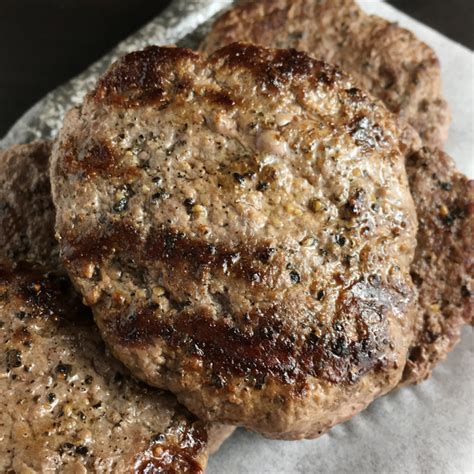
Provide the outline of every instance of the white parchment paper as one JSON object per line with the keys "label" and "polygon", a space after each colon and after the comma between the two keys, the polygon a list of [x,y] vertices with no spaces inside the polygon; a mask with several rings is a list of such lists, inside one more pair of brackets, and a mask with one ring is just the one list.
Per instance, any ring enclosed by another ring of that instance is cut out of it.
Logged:
{"label": "white parchment paper", "polygon": [[[208,470],[209,474],[280,473],[349,473],[353,474],[366,473],[474,473],[474,345],[473,330],[465,328],[461,343],[435,371],[431,379],[418,386],[399,390],[376,401],[364,412],[318,439],[303,441],[271,441],[239,429],[210,461]],[[0,142],[0,148],[38,138],[51,138],[55,136],[65,111],[79,102],[100,73],[120,54],[151,44],[177,44],[194,47],[207,27],[201,26],[217,12],[230,4],[232,0],[175,0],[165,13],[123,42],[113,51],[78,77],[48,95],[23,116]],[[360,2],[365,10],[395,21],[410,29],[436,50],[442,62],[445,94],[451,106],[453,121],[446,149],[455,159],[460,169],[470,177],[474,177],[473,128],[474,116],[474,65],[472,52],[378,0]]]}

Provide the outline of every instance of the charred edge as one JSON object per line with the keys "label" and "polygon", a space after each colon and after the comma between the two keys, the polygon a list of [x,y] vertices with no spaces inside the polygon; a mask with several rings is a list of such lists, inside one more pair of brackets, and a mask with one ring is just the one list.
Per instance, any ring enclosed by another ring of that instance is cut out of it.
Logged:
{"label": "charred edge", "polygon": [[99,102],[104,102],[109,105],[116,105],[128,108],[138,107],[146,105],[161,105],[166,103],[167,88],[172,86],[168,83],[171,76],[175,74],[174,81],[178,82],[174,87],[179,86],[179,79],[175,66],[180,62],[200,59],[197,54],[188,49],[180,48],[149,46],[143,50],[134,52],[127,55],[114,64],[98,83],[97,87],[93,94],[93,98]]}
{"label": "charred edge", "polygon": [[0,265],[0,285],[4,285],[7,289],[9,297],[17,297],[22,299],[28,311],[28,317],[53,318],[91,322],[91,316],[88,310],[83,307],[79,298],[74,291],[66,277],[50,272],[44,272],[40,269],[28,264],[19,263],[14,267]]}
{"label": "charred edge", "polygon": [[294,77],[310,77],[327,84],[333,83],[336,79],[337,74],[336,70],[319,61],[310,58],[307,54],[291,49],[268,49],[249,44],[233,43],[215,52],[210,56],[211,61],[222,60],[226,66],[233,68],[244,68],[252,72],[255,78],[273,90],[277,90],[285,84],[290,82]]}
{"label": "charred edge", "polygon": [[154,472],[172,472],[201,473],[205,470],[199,459],[207,447],[207,430],[202,422],[192,422],[193,416],[188,419],[177,419],[165,433],[159,433],[154,436],[147,450],[136,457],[134,468],[134,473],[139,474]]}
{"label": "charred edge", "polygon": [[79,260],[99,261],[115,253],[125,254],[139,265],[148,266],[150,261],[163,262],[174,268],[185,268],[192,275],[198,276],[204,271],[219,271],[226,275],[241,279],[255,285],[263,283],[266,275],[266,270],[258,257],[268,251],[267,247],[263,245],[254,249],[241,246],[231,249],[223,245],[217,245],[201,240],[192,238],[181,232],[164,227],[150,231],[148,238],[143,239],[135,228],[122,222],[108,225],[108,232],[102,235],[95,233],[83,236],[65,237],[63,241],[63,255],[70,263]]}
{"label": "charred edge", "polygon": [[[185,312],[177,314],[171,322],[161,320],[152,306],[110,320],[110,332],[124,345],[139,347],[153,343],[154,338],[161,338],[167,345],[186,350],[190,357],[201,357],[212,374],[209,383],[215,386],[214,379],[219,381],[218,388],[226,385],[229,378],[236,375],[259,383],[269,377],[294,386],[296,390],[303,389],[307,376],[313,376],[335,383],[354,383],[366,372],[383,368],[388,363],[384,357],[389,343],[387,328],[386,314],[396,305],[404,305],[402,295],[393,290],[361,281],[342,292],[338,302],[337,314],[341,318],[320,336],[313,332],[301,340],[296,338],[286,319],[290,308],[280,305],[274,305],[266,309],[256,309],[240,318],[247,323],[239,327],[229,327],[223,319],[216,320],[204,312],[190,314]],[[357,321],[358,338],[350,341],[344,331],[344,323]]]}

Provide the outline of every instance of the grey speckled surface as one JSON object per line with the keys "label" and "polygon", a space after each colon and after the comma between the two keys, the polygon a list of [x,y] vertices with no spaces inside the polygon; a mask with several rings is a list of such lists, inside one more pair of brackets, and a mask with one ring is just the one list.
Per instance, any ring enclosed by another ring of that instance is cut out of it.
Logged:
{"label": "grey speckled surface", "polygon": [[[346,423],[336,427],[320,439],[294,442],[268,441],[257,435],[238,430],[211,460],[208,470],[209,474],[278,473],[335,473],[339,474],[380,473],[474,473],[474,341],[472,328],[466,328],[461,343],[435,371],[432,378],[419,386],[396,391],[376,401],[363,413]],[[219,10],[230,4],[232,0],[175,0],[168,10],[74,80],[51,93],[20,119],[0,143],[0,148],[41,137],[54,137],[66,110],[79,102],[98,76],[114,58],[126,52],[152,44],[177,44],[194,47],[206,28],[201,25]],[[378,0],[360,1],[366,10],[399,22],[413,31],[436,50],[442,63],[446,96],[452,107],[453,123],[446,149],[468,176],[474,177],[473,138],[473,55],[471,51],[456,44]]]}

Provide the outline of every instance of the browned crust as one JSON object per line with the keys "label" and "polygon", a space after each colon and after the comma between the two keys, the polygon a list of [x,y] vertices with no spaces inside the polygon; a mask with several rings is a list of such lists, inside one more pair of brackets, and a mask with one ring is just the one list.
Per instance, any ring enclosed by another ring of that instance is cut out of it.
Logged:
{"label": "browned crust", "polygon": [[270,91],[278,91],[283,84],[287,83],[297,76],[306,77],[313,76],[314,80],[328,84],[333,84],[336,79],[341,79],[342,75],[334,68],[321,61],[310,58],[307,54],[291,49],[270,50],[251,44],[246,44],[237,42],[223,47],[210,56],[210,61],[215,62],[222,60],[225,65],[234,69],[239,69],[243,68],[247,71],[252,73],[254,78],[262,85]]}
{"label": "browned crust", "polygon": [[412,345],[402,381],[403,384],[417,383],[429,377],[436,364],[443,359],[459,340],[461,327],[465,324],[473,324],[474,299],[473,295],[474,257],[473,237],[474,233],[474,182],[458,172],[452,159],[441,151],[424,148],[410,156],[407,161],[407,168],[411,190],[417,210],[419,225],[415,258],[411,268],[412,277],[418,289],[419,295],[419,309],[415,334],[415,341]]}
{"label": "browned crust", "polygon": [[365,14],[353,0],[265,0],[261,1],[244,1],[230,9],[217,19],[199,49],[209,53],[228,44],[238,41],[258,44],[269,47],[294,48],[307,52],[313,56],[338,65],[353,76],[357,83],[383,101],[388,108],[413,125],[427,145],[441,147],[446,139],[450,121],[449,107],[442,96],[439,61],[432,49],[410,32],[381,18]]}
{"label": "browned crust", "polygon": [[[117,61],[99,81],[92,95],[93,99],[101,104],[129,108],[137,108],[149,105],[164,107],[170,102],[193,91],[194,84],[190,83],[190,71],[202,61],[201,56],[189,49],[150,46],[143,50],[128,54]],[[323,62],[311,58],[306,54],[293,49],[283,50],[270,50],[249,44],[236,43],[223,48],[209,57],[209,63],[221,61],[228,68],[248,72],[269,91],[267,93],[275,92],[295,78],[303,77],[310,81],[333,84],[338,80],[343,80],[344,76],[335,68]],[[212,102],[227,107],[235,106],[235,100],[226,92],[204,91],[204,96]],[[348,92],[354,97],[359,93],[356,88]],[[182,71],[189,65],[189,72]]]}
{"label": "browned crust", "polygon": [[147,104],[152,104],[157,107],[166,105],[168,91],[174,87],[178,93],[183,87],[183,83],[174,83],[174,72],[176,65],[199,60],[198,54],[189,49],[179,48],[160,48],[151,46],[143,50],[130,53],[113,65],[107,74],[99,81],[94,94],[96,100],[109,105],[113,104],[125,107],[137,107]]}
{"label": "browned crust", "polygon": [[77,151],[77,145],[72,138],[68,143],[63,164],[59,171],[66,175],[67,173],[76,174],[78,178],[82,178],[97,176],[106,177],[123,176],[129,174],[132,178],[134,174],[131,170],[123,168],[114,153],[111,144],[105,141],[97,141],[89,146],[86,152],[79,157]]}
{"label": "browned crust", "polygon": [[69,262],[77,262],[82,259],[89,260],[99,263],[116,252],[125,252],[129,255],[133,255],[134,260],[144,269],[153,262],[162,262],[184,273],[197,274],[200,268],[205,268],[209,271],[219,271],[236,279],[241,279],[252,285],[262,285],[269,276],[265,265],[273,256],[276,250],[263,243],[259,245],[242,246],[231,248],[221,244],[212,244],[200,239],[190,237],[179,231],[164,226],[150,230],[148,238],[144,242],[142,237],[132,225],[122,221],[110,224],[104,234],[94,231],[78,236],[64,236],[63,243],[63,256]]}
{"label": "browned crust", "polygon": [[[229,375],[251,376],[257,385],[262,384],[267,373],[284,384],[292,385],[296,393],[302,389],[308,376],[318,377],[334,383],[355,383],[367,372],[384,366],[383,354],[390,341],[386,332],[385,317],[387,310],[396,307],[403,313],[410,292],[408,288],[384,288],[376,275],[367,275],[365,279],[348,286],[339,296],[336,310],[341,319],[326,331],[325,338],[312,333],[303,340],[297,340],[293,334],[294,329],[285,322],[286,315],[303,310],[297,302],[278,303],[243,314],[232,314],[233,318],[243,321],[246,326],[242,330],[214,320],[210,314],[203,313],[190,314],[177,303],[179,311],[168,323],[156,317],[157,306],[153,305],[107,316],[110,323],[106,332],[121,346],[144,347],[155,344],[158,337],[171,348],[184,348],[192,358],[195,353],[204,360],[207,367],[212,369],[217,388],[223,388]],[[278,257],[278,250],[257,244],[249,248],[241,247],[231,249],[190,238],[181,232],[165,228],[151,230],[145,242],[133,227],[118,223],[107,226],[107,234],[101,235],[96,231],[71,238],[63,235],[63,255],[68,263],[80,268],[83,264],[92,261],[99,265],[116,254],[125,255],[133,260],[138,274],[162,262],[174,270],[176,279],[194,278],[200,280],[203,271],[217,273],[234,280],[243,279],[250,292],[263,291],[271,284],[270,273]],[[359,336],[357,341],[345,340],[345,319],[357,321]]]}

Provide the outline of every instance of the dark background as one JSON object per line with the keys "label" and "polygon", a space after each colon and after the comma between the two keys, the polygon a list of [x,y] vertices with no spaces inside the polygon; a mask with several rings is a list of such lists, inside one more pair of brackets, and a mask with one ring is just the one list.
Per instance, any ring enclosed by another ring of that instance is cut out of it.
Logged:
{"label": "dark background", "polygon": [[[169,2],[165,0],[0,0],[0,138],[19,116],[49,91],[79,73],[130,34],[157,15]],[[391,4],[470,48],[474,49],[474,0],[391,0]]]}

